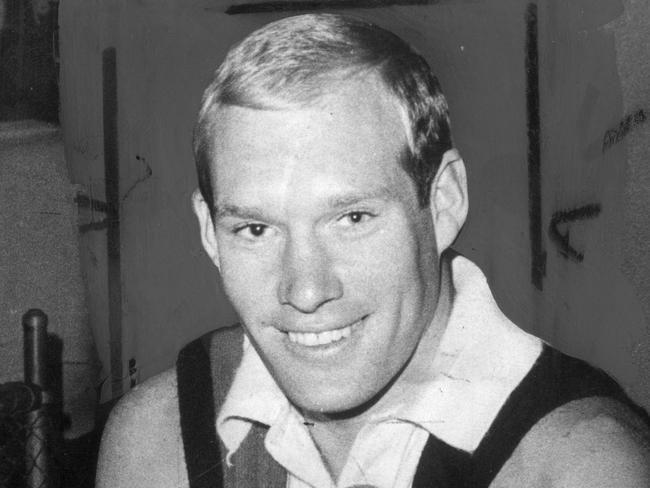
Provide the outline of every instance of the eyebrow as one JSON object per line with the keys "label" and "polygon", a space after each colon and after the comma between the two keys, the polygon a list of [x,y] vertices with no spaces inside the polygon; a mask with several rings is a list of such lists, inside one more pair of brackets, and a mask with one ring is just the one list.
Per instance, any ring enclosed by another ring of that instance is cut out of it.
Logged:
{"label": "eyebrow", "polygon": [[[326,207],[330,210],[336,210],[356,205],[365,201],[375,200],[388,201],[395,198],[395,192],[387,187],[383,186],[366,192],[345,194],[332,196],[326,200]],[[253,220],[272,221],[267,210],[257,206],[242,206],[226,202],[216,204],[214,215],[215,220],[231,217]]]}
{"label": "eyebrow", "polygon": [[395,199],[395,192],[386,186],[383,186],[366,192],[337,195],[332,197],[327,200],[327,207],[333,209],[338,209],[358,204],[365,201],[374,200],[388,201]]}
{"label": "eyebrow", "polygon": [[217,205],[215,209],[214,216],[215,220],[217,220],[228,217],[235,217],[253,220],[268,220],[266,213],[261,208],[257,207],[242,206],[226,203]]}

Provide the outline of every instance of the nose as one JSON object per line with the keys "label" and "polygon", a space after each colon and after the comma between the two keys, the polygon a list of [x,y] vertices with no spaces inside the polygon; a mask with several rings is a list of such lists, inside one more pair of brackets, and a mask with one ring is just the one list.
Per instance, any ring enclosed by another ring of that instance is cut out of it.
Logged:
{"label": "nose", "polygon": [[292,239],[285,248],[282,263],[281,277],[278,289],[278,298],[280,303],[289,305],[303,313],[314,313],[321,305],[341,297],[343,293],[343,287],[325,247],[319,243],[315,236],[307,236],[300,239]]}

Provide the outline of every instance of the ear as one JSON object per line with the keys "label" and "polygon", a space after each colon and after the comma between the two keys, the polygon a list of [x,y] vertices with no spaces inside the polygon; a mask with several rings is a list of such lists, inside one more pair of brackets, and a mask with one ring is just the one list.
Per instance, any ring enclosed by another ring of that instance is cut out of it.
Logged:
{"label": "ear", "polygon": [[455,240],[465,222],[468,211],[468,198],[466,172],[463,160],[456,149],[450,149],[443,156],[442,161],[432,185],[430,201],[430,209],[432,214],[435,232],[438,256],[443,253]]}
{"label": "ear", "polygon": [[197,188],[192,195],[192,203],[194,212],[198,220],[202,244],[206,252],[217,268],[220,268],[218,248],[214,224],[210,209]]}

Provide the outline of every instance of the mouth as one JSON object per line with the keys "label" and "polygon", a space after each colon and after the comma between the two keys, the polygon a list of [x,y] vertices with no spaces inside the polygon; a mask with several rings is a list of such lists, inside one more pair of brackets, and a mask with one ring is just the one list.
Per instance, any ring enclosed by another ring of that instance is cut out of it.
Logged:
{"label": "mouth", "polygon": [[366,317],[364,317],[359,320],[349,325],[342,328],[315,333],[316,332],[288,332],[288,337],[290,342],[304,346],[313,347],[325,346],[339,342],[350,337],[355,330],[363,323]]}

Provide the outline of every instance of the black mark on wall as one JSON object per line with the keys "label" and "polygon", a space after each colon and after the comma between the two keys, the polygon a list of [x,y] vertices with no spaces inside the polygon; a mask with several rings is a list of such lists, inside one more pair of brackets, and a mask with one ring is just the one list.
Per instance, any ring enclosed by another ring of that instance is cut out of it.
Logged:
{"label": "black mark on wall", "polygon": [[[258,2],[244,3],[228,7],[225,12],[230,15],[259,13],[301,11],[331,9],[374,8],[385,7],[395,5],[426,5],[444,3],[450,3],[450,0],[322,0],[318,1],[300,0],[278,0],[280,1]],[[470,3],[477,0],[465,0],[461,3]]]}
{"label": "black mark on wall", "polygon": [[106,229],[108,226],[107,219],[104,219],[100,221],[94,221],[87,223],[79,225],[78,229],[80,233],[86,233],[92,231],[97,231]]}
{"label": "black mark on wall", "polygon": [[640,109],[628,115],[621,120],[616,128],[613,128],[606,131],[603,137],[602,148],[602,152],[605,153],[610,148],[620,142],[631,130],[647,121],[649,114],[642,109]]}
{"label": "black mark on wall", "polygon": [[94,221],[94,212],[97,212],[105,214],[110,214],[111,212],[107,203],[88,196],[82,193],[77,193],[74,200],[78,208],[88,208],[92,211],[93,215],[91,222],[79,225],[78,228],[80,233],[86,233],[90,231],[103,230],[108,227],[108,219],[105,218],[100,221]]}
{"label": "black mark on wall", "polygon": [[552,241],[557,245],[560,252],[565,258],[573,260],[577,262],[582,262],[584,258],[584,253],[578,251],[570,245],[570,233],[568,225],[564,234],[560,230],[560,225],[567,224],[576,221],[594,218],[600,214],[602,207],[598,204],[591,204],[570,210],[558,211],[553,214],[549,228],[549,235]]}
{"label": "black mark on wall", "polygon": [[140,161],[144,166],[144,174],[136,179],[129,187],[122,198],[122,201],[125,201],[136,187],[145,181],[152,176],[152,169],[143,156],[136,155],[136,160]]}
{"label": "black mark on wall", "polygon": [[543,248],[542,237],[542,196],[541,173],[541,137],[539,79],[538,28],[537,4],[529,3],[526,9],[525,20],[526,27],[525,58],[526,80],[526,103],[528,151],[529,221],[529,230],[531,249],[531,281],[538,290],[543,290],[543,279],[545,275],[546,255]]}
{"label": "black mark on wall", "polygon": [[107,203],[88,196],[82,193],[77,193],[74,199],[74,203],[80,208],[90,208],[94,211],[105,213],[109,213],[109,209]]}
{"label": "black mark on wall", "polygon": [[108,316],[110,351],[110,363],[112,379],[111,386],[112,398],[122,395],[122,363],[121,356],[122,326],[121,319],[122,307],[120,238],[119,189],[118,124],[117,125],[118,106],[116,50],[113,46],[103,50],[102,55],[103,105],[104,170],[107,213],[106,221],[107,231],[108,306]]}

